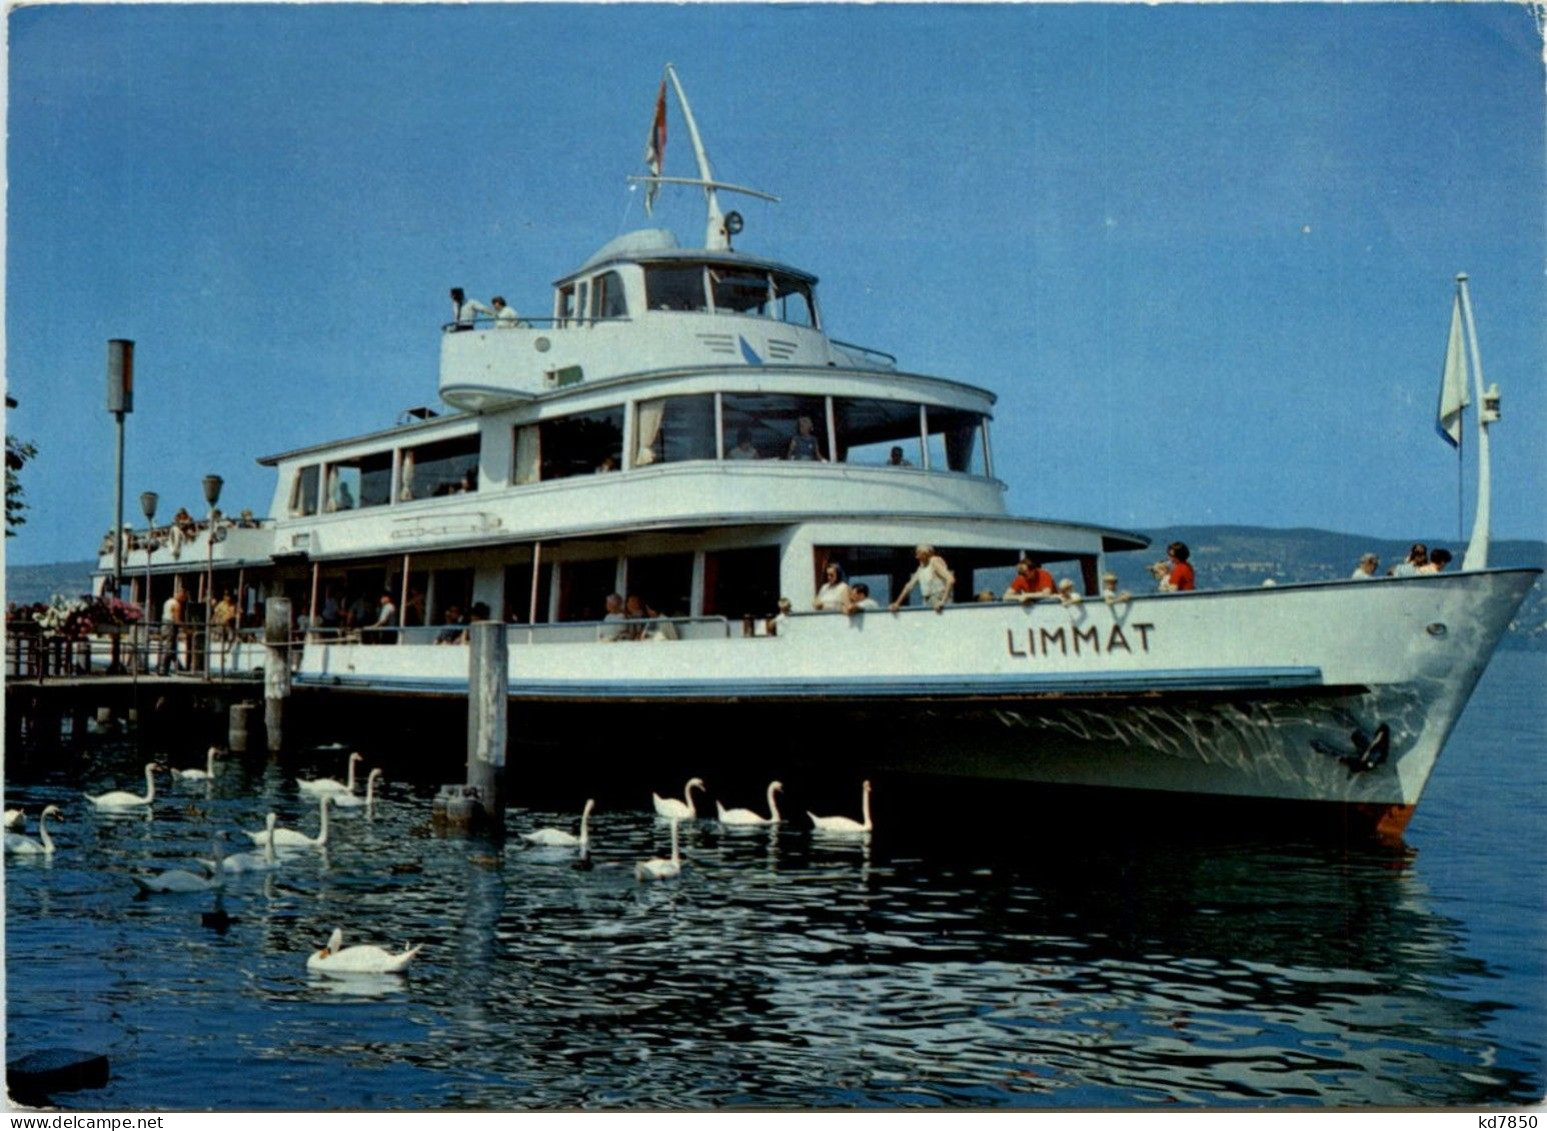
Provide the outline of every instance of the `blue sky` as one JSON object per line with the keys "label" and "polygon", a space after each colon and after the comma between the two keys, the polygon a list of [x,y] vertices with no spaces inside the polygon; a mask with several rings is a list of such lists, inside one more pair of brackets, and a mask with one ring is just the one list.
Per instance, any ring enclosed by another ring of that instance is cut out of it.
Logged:
{"label": "blue sky", "polygon": [[[721,178],[780,194],[783,204],[737,201],[749,224],[737,246],[813,270],[832,334],[897,354],[902,366],[996,389],[995,459],[1016,513],[1134,526],[1229,522],[1454,539],[1457,463],[1433,426],[1455,272],[1469,271],[1486,376],[1503,387],[1505,420],[1495,432],[1495,536],[1547,538],[1547,320],[1542,47],[1524,5],[1198,5],[43,6],[10,10],[6,364],[13,431],[40,448],[24,475],[30,521],[5,549],[19,564],[89,557],[112,518],[113,425],[104,405],[106,340],[137,340],[136,409],[127,426],[126,515],[138,519],[137,492],[158,490],[164,512],[202,508],[201,476],[224,475],[226,509],[267,511],[272,483],[258,456],[391,424],[402,408],[435,401],[438,336],[450,284],[546,313],[551,283],[616,233],[647,224],[623,177],[639,168],[661,65],[676,62]],[[701,235],[701,207],[687,189],[667,190],[657,214],[685,240]],[[674,106],[667,172],[690,173],[690,152]]]}

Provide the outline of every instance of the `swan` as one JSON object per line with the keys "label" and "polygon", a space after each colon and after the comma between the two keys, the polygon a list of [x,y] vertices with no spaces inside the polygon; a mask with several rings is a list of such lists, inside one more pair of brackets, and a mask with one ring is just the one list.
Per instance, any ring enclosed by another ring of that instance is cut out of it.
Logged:
{"label": "swan", "polygon": [[5,853],[53,855],[55,848],[46,825],[47,818],[52,815],[57,816],[62,814],[57,806],[51,804],[44,808],[38,820],[39,839],[34,839],[18,833],[6,833],[4,840],[4,849]]}
{"label": "swan", "polygon": [[781,816],[776,806],[775,794],[783,789],[782,783],[774,781],[767,788],[767,802],[771,816],[764,818],[751,809],[741,808],[727,810],[717,799],[716,803],[719,823],[723,825],[748,826],[776,824],[781,822]]}
{"label": "swan", "polygon": [[393,954],[378,946],[364,945],[344,948],[342,944],[343,930],[335,928],[325,947],[309,956],[306,964],[308,970],[329,974],[378,974],[402,971],[422,948],[422,944],[407,947],[401,953]]}
{"label": "swan", "polygon": [[249,852],[230,855],[221,860],[215,870],[235,873],[265,871],[273,870],[279,866],[275,851],[275,846],[273,838],[277,817],[275,813],[271,812],[267,814],[263,852]]}
{"label": "swan", "polygon": [[383,774],[383,770],[379,768],[373,768],[367,777],[365,794],[363,798],[351,792],[330,794],[331,798],[334,804],[340,808],[356,808],[363,807],[369,812],[373,811],[375,800],[374,795],[375,783]]}
{"label": "swan", "polygon": [[210,781],[215,777],[215,763],[219,748],[212,746],[207,751],[207,761],[205,769],[170,770],[171,775],[175,778],[186,781]]}
{"label": "swan", "polygon": [[679,819],[671,818],[671,855],[669,859],[655,858],[639,863],[636,867],[636,876],[638,880],[662,880],[679,877],[681,870],[681,860],[679,852],[678,831]]}
{"label": "swan", "polygon": [[523,839],[534,845],[556,847],[580,847],[583,851],[589,844],[588,819],[595,806],[594,800],[586,800],[581,819],[579,836],[557,828],[547,827],[521,834]]}
{"label": "swan", "polygon": [[142,796],[123,790],[112,791],[98,796],[84,795],[86,799],[99,809],[118,809],[142,806],[149,806],[153,803],[155,795],[154,776],[155,771],[163,768],[153,761],[145,764],[146,793]]}
{"label": "swan", "polygon": [[354,794],[356,777],[356,764],[364,758],[358,751],[350,754],[348,762],[347,782],[341,784],[335,779],[297,780],[297,787],[302,793],[315,796],[325,793],[335,794],[340,793]]}
{"label": "swan", "polygon": [[263,830],[256,832],[245,832],[254,844],[260,846],[271,842],[277,849],[308,848],[324,849],[329,839],[329,804],[337,802],[333,795],[324,794],[319,797],[320,821],[320,831],[316,837],[310,837],[297,830],[275,827],[272,822]]}
{"label": "swan", "polygon": [[17,830],[25,828],[25,812],[21,807],[14,809],[5,809],[4,814],[4,828],[8,830]]}
{"label": "swan", "polygon": [[142,893],[191,893],[215,890],[222,886],[224,877],[221,865],[220,846],[224,833],[217,832],[214,836],[212,846],[212,855],[216,861],[213,877],[209,877],[184,870],[168,870],[149,876],[132,875],[132,879]]}
{"label": "swan", "polygon": [[873,828],[870,807],[871,784],[868,780],[863,783],[862,792],[862,804],[863,824],[845,816],[820,817],[808,812],[807,814],[813,823],[813,827],[818,831],[844,833],[869,833]]}
{"label": "swan", "polygon": [[703,779],[695,777],[687,782],[684,793],[685,801],[663,798],[657,794],[652,794],[656,814],[664,818],[680,820],[694,820],[697,816],[692,797],[693,789],[705,790]]}

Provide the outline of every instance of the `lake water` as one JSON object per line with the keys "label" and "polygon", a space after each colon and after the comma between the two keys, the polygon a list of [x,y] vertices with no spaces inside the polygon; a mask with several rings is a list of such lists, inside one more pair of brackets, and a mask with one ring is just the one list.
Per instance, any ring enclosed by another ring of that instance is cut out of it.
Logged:
{"label": "lake water", "polygon": [[[877,832],[870,844],[814,839],[802,817],[777,831],[726,832],[705,821],[684,829],[681,881],[638,884],[633,863],[668,851],[668,828],[641,804],[600,808],[592,822],[594,869],[574,870],[569,854],[432,837],[427,826],[432,783],[393,781],[377,814],[334,819],[330,849],[290,859],[275,873],[231,877],[223,904],[234,920],[222,934],[202,924],[208,895],[136,897],[129,873],[178,866],[209,851],[212,830],[258,829],[271,808],[285,825],[315,832],[316,808],[296,795],[295,769],[342,776],[344,751],[319,751],[281,769],[258,756],[225,762],[213,788],[176,786],[150,819],[88,813],[79,789],[144,785],[132,744],[100,740],[50,773],[6,782],[8,803],[64,808],[52,861],[6,860],[6,1055],[57,1045],[106,1052],[114,1074],[107,1089],[58,1095],[62,1109],[393,1109],[1012,1108],[1522,1105],[1544,1092],[1547,744],[1547,656],[1499,653],[1440,761],[1402,851],[1266,841],[1032,835],[1036,814],[984,829],[959,816],[888,829],[884,783],[876,785]],[[408,974],[342,981],[307,975],[305,960],[340,925],[353,942],[426,945]],[[576,824],[576,812],[514,810],[512,829]],[[197,765],[198,753],[172,752],[173,765]],[[762,807],[758,793],[729,802]]]}

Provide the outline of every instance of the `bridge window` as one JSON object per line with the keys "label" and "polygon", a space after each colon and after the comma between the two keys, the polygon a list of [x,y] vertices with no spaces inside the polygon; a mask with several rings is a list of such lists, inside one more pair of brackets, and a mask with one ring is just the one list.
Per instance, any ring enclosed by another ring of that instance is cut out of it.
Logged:
{"label": "bridge window", "polygon": [[711,268],[709,274],[713,289],[714,305],[717,312],[764,316],[768,313],[771,301],[769,278],[763,273]]}
{"label": "bridge window", "polygon": [[672,310],[705,311],[708,307],[705,291],[703,265],[655,265],[646,269],[646,303],[651,310]]}
{"label": "bridge window", "polygon": [[399,501],[407,501],[466,492],[475,492],[478,488],[480,437],[476,432],[470,435],[409,448],[403,451],[400,475]]}
{"label": "bridge window", "polygon": [[714,397],[710,394],[653,399],[636,403],[635,413],[636,434],[631,466],[640,467],[657,463],[716,459],[716,443]]}
{"label": "bridge window", "polygon": [[704,556],[704,600],[703,615],[734,619],[746,616],[771,616],[777,611],[780,577],[780,547],[770,545],[742,549],[706,552]]}
{"label": "bridge window", "polygon": [[613,270],[596,277],[593,284],[594,315],[598,318],[625,318],[628,313],[623,281],[620,275]]}
{"label": "bridge window", "polygon": [[782,322],[814,328],[817,324],[814,301],[810,285],[803,281],[775,273],[773,277],[775,296],[775,314]]}

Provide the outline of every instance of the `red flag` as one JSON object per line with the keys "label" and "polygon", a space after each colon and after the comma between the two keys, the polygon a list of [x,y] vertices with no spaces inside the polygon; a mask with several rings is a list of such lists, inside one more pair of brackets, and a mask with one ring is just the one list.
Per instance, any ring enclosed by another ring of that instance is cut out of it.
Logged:
{"label": "red flag", "polygon": [[[662,79],[645,154],[645,161],[653,176],[660,177],[663,165],[664,151],[666,143],[666,81]],[[648,215],[652,213],[654,200],[659,189],[658,183],[651,183],[647,188],[645,199],[645,210]]]}

